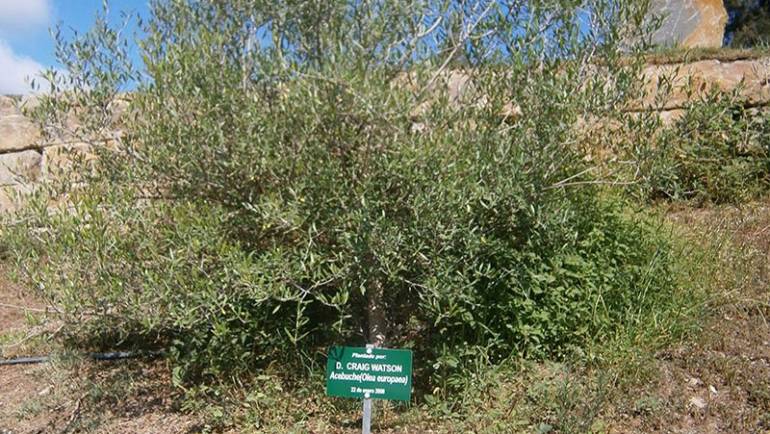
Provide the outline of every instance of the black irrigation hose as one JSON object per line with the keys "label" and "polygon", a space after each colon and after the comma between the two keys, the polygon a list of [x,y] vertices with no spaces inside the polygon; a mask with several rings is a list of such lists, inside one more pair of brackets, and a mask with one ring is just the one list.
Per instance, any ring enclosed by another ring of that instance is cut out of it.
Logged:
{"label": "black irrigation hose", "polygon": [[0,366],[7,365],[35,364],[40,363],[45,363],[49,361],[49,356],[44,356],[42,357],[22,357],[10,359],[6,359],[0,360]]}
{"label": "black irrigation hose", "polygon": [[[88,357],[93,360],[100,361],[108,361],[137,358],[148,357],[152,358],[164,355],[164,351],[151,351],[149,352],[117,352],[95,353],[89,353]],[[39,356],[37,357],[21,357],[9,359],[0,359],[0,366],[18,365],[29,364],[47,363],[51,361],[51,356]]]}

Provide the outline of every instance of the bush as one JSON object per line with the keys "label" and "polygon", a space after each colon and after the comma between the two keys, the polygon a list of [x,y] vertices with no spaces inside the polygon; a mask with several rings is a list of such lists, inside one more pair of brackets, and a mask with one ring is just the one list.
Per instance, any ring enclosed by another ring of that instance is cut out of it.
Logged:
{"label": "bush", "polygon": [[[619,56],[643,20],[639,2],[532,2],[525,8],[421,2],[175,2],[155,3],[142,40],[143,74],[136,74],[122,49],[118,33],[103,26],[71,43],[63,41],[60,51],[76,68],[63,77],[37,116],[50,126],[74,110],[83,119],[79,133],[90,138],[107,131],[108,109],[122,82],[136,82],[129,113],[113,146],[96,148],[99,157],[86,183],[55,185],[7,229],[4,237],[26,278],[65,313],[70,333],[108,345],[127,342],[168,347],[180,381],[239,379],[278,360],[284,367],[313,366],[330,344],[381,341],[389,346],[415,348],[422,371],[443,376],[482,353],[494,361],[512,356],[559,357],[570,348],[613,336],[665,298],[674,285],[667,244],[656,228],[602,193],[589,165],[575,147],[575,125],[582,116],[616,110],[633,91],[638,65]],[[56,213],[47,211],[48,199],[65,191],[68,197]],[[106,46],[117,54],[100,58]]]}
{"label": "bush", "polygon": [[770,115],[748,107],[734,95],[714,93],[702,101],[692,103],[683,116],[670,127],[662,130],[655,140],[645,143],[646,161],[642,175],[644,188],[648,199],[687,200],[697,203],[741,203],[766,193],[770,185]]}

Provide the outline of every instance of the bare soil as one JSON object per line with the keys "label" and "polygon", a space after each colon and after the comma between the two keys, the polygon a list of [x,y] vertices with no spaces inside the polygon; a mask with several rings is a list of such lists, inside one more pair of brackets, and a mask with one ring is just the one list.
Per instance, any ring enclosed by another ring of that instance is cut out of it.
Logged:
{"label": "bare soil", "polygon": [[[171,386],[168,370],[162,361],[139,361],[95,362],[81,359],[61,360],[55,358],[52,363],[24,365],[0,366],[0,434],[66,433],[71,432],[109,434],[149,433],[174,434],[200,432],[201,428],[196,417],[182,413],[175,408],[177,393]],[[47,356],[50,349],[44,342],[55,331],[56,319],[45,313],[45,306],[9,279],[7,269],[0,267],[0,336],[5,338],[0,343],[0,358],[10,358],[24,356]],[[41,325],[31,325],[28,316],[34,324],[43,316],[49,318]]]}

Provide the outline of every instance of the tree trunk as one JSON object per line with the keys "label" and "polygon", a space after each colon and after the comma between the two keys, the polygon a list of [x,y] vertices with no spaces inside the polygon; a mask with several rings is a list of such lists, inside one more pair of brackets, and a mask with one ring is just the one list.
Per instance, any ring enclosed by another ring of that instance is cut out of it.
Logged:
{"label": "tree trunk", "polygon": [[376,278],[368,288],[366,293],[367,299],[368,342],[376,347],[380,347],[384,345],[386,339],[387,325],[386,315],[384,301],[384,290],[381,281]]}

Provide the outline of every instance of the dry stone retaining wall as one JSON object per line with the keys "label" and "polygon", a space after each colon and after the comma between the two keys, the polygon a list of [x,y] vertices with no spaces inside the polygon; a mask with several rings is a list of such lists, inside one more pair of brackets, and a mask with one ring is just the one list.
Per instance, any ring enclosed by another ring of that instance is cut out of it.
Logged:
{"label": "dry stone retaining wall", "polygon": [[40,184],[53,177],[66,172],[72,167],[75,155],[90,155],[91,145],[73,140],[44,140],[39,128],[31,119],[24,115],[24,110],[36,102],[36,96],[21,97],[0,96],[0,212],[15,210],[22,204],[23,198],[35,190]]}
{"label": "dry stone retaining wall", "polygon": [[35,185],[43,179],[43,150],[39,148],[40,136],[39,131],[32,121],[25,117],[21,110],[24,100],[4,96],[0,96],[0,210],[12,210],[17,208],[19,199],[32,191]]}
{"label": "dry stone retaining wall", "polygon": [[[689,103],[705,96],[714,89],[726,92],[737,92],[739,103],[761,110],[770,109],[770,57],[748,58],[726,60],[708,59],[687,63],[656,64],[647,66],[644,72],[650,96],[629,106],[629,112],[657,112],[665,122],[671,122],[681,117]],[[19,199],[31,192],[42,183],[71,166],[74,154],[90,155],[91,145],[74,140],[44,141],[40,132],[33,122],[22,114],[24,106],[34,103],[34,97],[22,98],[0,96],[0,211],[15,210],[19,205]],[[467,86],[462,76],[455,80],[448,80],[450,88],[456,85],[458,93],[462,93]],[[655,92],[665,88],[669,90],[667,98],[659,101],[654,98]],[[125,109],[125,100],[120,108]],[[526,107],[516,109],[526,111]]]}
{"label": "dry stone retaining wall", "polygon": [[[664,121],[671,122],[681,117],[687,105],[694,101],[706,98],[711,92],[718,91],[729,93],[736,92],[736,101],[747,107],[762,109],[770,106],[770,57],[760,57],[731,60],[708,59],[687,63],[677,63],[646,66],[644,73],[647,81],[647,97],[631,106],[629,111],[654,111],[659,113]],[[663,99],[657,100],[656,95],[666,95]]]}

